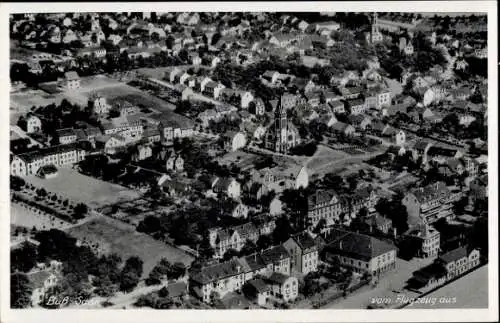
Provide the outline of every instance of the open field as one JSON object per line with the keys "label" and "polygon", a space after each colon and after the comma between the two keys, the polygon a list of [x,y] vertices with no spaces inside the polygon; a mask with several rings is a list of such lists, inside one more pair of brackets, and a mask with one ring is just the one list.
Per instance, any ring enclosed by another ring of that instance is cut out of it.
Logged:
{"label": "open field", "polygon": [[52,95],[40,90],[28,89],[10,93],[10,124],[16,124],[19,116],[23,115],[30,111],[31,107],[36,106],[46,106],[53,103],[59,104],[65,96],[59,95]]}
{"label": "open field", "polygon": [[97,76],[81,77],[81,87],[80,89],[63,92],[65,97],[66,97],[71,101],[82,105],[86,105],[89,97],[93,94],[99,94],[103,96],[111,103],[117,99],[125,99],[129,101],[133,104],[142,104],[147,107],[161,112],[175,110],[175,106],[148,94],[138,89],[103,75],[95,75]]}
{"label": "open field", "polygon": [[10,207],[11,211],[11,224],[21,227],[24,227],[30,230],[34,227],[38,230],[48,230],[53,228],[60,229],[64,229],[72,225],[69,223],[50,215],[35,213],[32,208],[22,203],[11,203]]}
{"label": "open field", "polygon": [[253,168],[253,163],[261,157],[261,156],[251,153],[239,150],[237,151],[228,153],[219,159],[219,165],[225,165],[229,166],[233,163],[242,169],[249,168]]}
{"label": "open field", "polygon": [[56,193],[72,200],[85,203],[92,208],[97,208],[102,206],[138,198],[140,196],[139,192],[114,184],[99,180],[79,173],[75,170],[64,168],[59,168],[59,173],[57,177],[50,179],[44,179],[34,176],[29,176],[26,181],[38,187],[43,187],[49,192]]}
{"label": "open field", "polygon": [[333,149],[323,145],[318,145],[318,149],[314,155],[307,164],[308,169],[312,172],[316,169],[320,168],[327,164],[345,157],[349,155],[341,151]]}
{"label": "open field", "polygon": [[67,232],[79,240],[99,244],[100,248],[119,255],[125,260],[131,256],[139,256],[143,261],[143,277],[147,277],[152,268],[156,265],[161,258],[165,257],[172,263],[180,261],[186,265],[188,265],[193,261],[193,257],[174,247],[153,239],[149,236],[135,231],[134,227],[113,219],[106,217],[100,217],[81,225],[70,228]]}

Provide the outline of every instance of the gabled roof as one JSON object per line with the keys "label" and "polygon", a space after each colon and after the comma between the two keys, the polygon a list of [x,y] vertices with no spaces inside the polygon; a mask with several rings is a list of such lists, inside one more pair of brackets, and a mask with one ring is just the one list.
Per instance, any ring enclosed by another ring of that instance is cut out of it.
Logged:
{"label": "gabled roof", "polygon": [[79,74],[78,76],[77,72],[73,71],[70,71],[65,73],[65,78],[69,81],[73,80],[77,80],[80,79]]}
{"label": "gabled roof", "polygon": [[304,233],[300,233],[295,235],[291,237],[303,251],[315,249],[317,248],[316,244],[311,236],[306,232]]}
{"label": "gabled roof", "polygon": [[202,267],[199,271],[197,271],[190,273],[191,279],[202,284],[205,284],[229,277],[235,276],[240,273],[238,269],[241,270],[241,266],[237,260],[231,260],[229,261],[209,266]]}
{"label": "gabled roof", "polygon": [[279,260],[286,259],[284,258],[289,258],[290,256],[287,250],[281,245],[279,245],[263,251],[261,255],[264,262],[267,264],[273,263]]}
{"label": "gabled roof", "polygon": [[353,232],[336,229],[332,229],[328,235],[325,238],[328,244],[327,248],[332,251],[338,254],[341,254],[358,259],[369,260],[393,250],[398,249],[393,244],[370,236]]}
{"label": "gabled roof", "polygon": [[289,276],[283,274],[278,272],[273,272],[272,274],[267,280],[272,283],[281,285],[285,283],[289,277]]}
{"label": "gabled roof", "polygon": [[435,182],[437,183],[432,183],[424,187],[415,188],[410,191],[417,199],[420,203],[424,203],[430,200],[433,200],[441,197],[445,197],[449,196],[450,192],[446,186],[444,182]]}
{"label": "gabled roof", "polygon": [[444,254],[439,257],[440,260],[446,263],[449,263],[460,259],[468,256],[467,248],[464,246],[465,247],[460,247],[456,249],[450,251]]}

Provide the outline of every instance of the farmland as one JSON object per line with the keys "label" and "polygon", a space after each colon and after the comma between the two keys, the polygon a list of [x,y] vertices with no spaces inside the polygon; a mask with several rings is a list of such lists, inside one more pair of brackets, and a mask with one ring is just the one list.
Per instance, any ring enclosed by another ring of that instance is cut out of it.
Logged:
{"label": "farmland", "polygon": [[163,257],[167,258],[171,264],[178,261],[188,265],[192,262],[193,257],[176,248],[153,239],[150,236],[137,232],[134,227],[113,219],[105,217],[101,217],[93,220],[67,230],[68,233],[81,241],[84,241],[92,245],[98,244],[99,248],[112,253],[116,253],[125,259],[131,256],[138,256],[143,260],[144,264],[143,276],[147,276],[151,270],[158,262]]}

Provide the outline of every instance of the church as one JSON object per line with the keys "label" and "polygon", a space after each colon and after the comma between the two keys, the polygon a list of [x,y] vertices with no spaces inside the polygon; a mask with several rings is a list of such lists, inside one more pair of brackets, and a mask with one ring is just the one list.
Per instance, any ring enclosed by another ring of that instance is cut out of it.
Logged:
{"label": "church", "polygon": [[378,14],[375,12],[372,17],[371,22],[371,31],[367,33],[366,34],[366,41],[372,44],[383,41],[383,36],[379,29],[378,20]]}
{"label": "church", "polygon": [[278,153],[287,154],[290,148],[294,147],[300,143],[300,137],[297,128],[290,122],[289,122],[287,117],[288,111],[294,107],[296,103],[296,97],[291,94],[283,94],[275,111],[274,122],[269,127],[265,136],[265,148],[268,149],[273,150]]}

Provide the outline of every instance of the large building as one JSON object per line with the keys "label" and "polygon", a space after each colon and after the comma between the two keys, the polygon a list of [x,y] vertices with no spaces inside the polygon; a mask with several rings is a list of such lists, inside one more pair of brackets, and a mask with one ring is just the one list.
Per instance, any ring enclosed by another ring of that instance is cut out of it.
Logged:
{"label": "large building", "polygon": [[287,154],[290,148],[294,147],[300,143],[300,136],[298,130],[292,123],[288,121],[288,111],[294,107],[296,103],[296,96],[289,94],[284,94],[281,98],[277,107],[276,106],[274,123],[269,127],[265,136],[265,148],[284,154]]}
{"label": "large building", "polygon": [[36,174],[39,168],[46,165],[65,166],[72,165],[81,161],[85,158],[86,152],[76,144],[69,144],[67,145],[60,145],[42,149],[13,156],[11,160],[11,175],[23,176],[27,176]]}
{"label": "large building", "polygon": [[450,197],[450,191],[446,186],[444,182],[436,182],[423,187],[413,189],[404,196],[402,203],[406,208],[409,216],[408,219],[409,225],[426,224],[424,223],[431,224],[442,218],[449,218],[452,214],[452,200]]}
{"label": "large building", "polygon": [[325,255],[327,261],[337,260],[341,266],[351,268],[354,272],[363,273],[367,273],[373,276],[377,276],[383,273],[396,268],[396,260],[397,248],[391,243],[366,235],[353,232],[335,229],[331,229],[328,233],[325,233],[324,238],[326,242],[326,246],[324,247]]}

